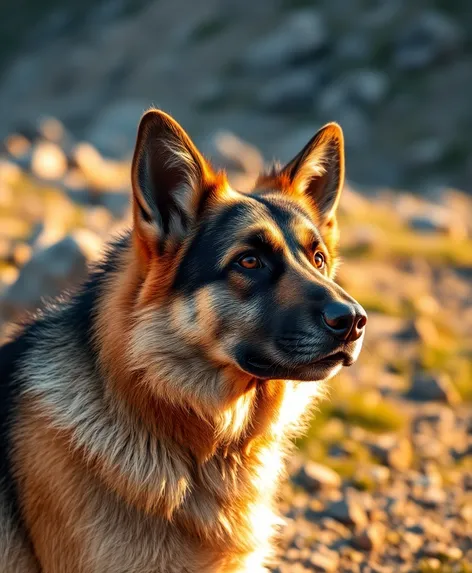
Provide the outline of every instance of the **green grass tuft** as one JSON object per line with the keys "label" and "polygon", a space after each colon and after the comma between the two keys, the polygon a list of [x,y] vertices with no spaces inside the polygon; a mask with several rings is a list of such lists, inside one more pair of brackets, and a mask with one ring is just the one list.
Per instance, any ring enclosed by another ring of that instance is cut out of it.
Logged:
{"label": "green grass tuft", "polygon": [[374,432],[380,432],[397,431],[404,427],[406,420],[404,415],[390,402],[382,400],[372,400],[370,395],[366,393],[352,393],[333,403],[332,415],[347,422],[361,427]]}

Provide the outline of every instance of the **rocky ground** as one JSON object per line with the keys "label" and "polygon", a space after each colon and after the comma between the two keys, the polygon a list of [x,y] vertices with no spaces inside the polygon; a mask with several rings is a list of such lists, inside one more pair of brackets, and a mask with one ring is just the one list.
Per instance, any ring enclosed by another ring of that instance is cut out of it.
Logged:
{"label": "rocky ground", "polygon": [[[339,273],[340,283],[369,310],[366,344],[358,364],[340,374],[331,384],[330,398],[321,404],[307,437],[301,439],[279,502],[288,522],[282,536],[278,563],[273,572],[406,573],[471,573],[472,565],[472,200],[462,192],[446,189],[424,198],[382,188],[369,193],[346,186],[340,210],[343,263]],[[96,259],[110,234],[127,223],[128,214],[129,162],[106,159],[91,144],[77,144],[57,120],[42,121],[34,137],[12,133],[5,141],[0,163],[0,331],[5,338],[12,322],[37,306],[43,297],[52,296],[77,283],[86,273],[87,264]],[[228,133],[212,142],[216,163],[226,166],[236,187],[248,187],[264,160],[258,151]]]}

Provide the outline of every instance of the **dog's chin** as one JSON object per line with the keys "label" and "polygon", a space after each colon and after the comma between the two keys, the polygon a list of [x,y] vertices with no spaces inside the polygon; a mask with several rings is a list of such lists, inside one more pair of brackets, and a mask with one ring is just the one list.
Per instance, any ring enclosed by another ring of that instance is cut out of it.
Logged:
{"label": "dog's chin", "polygon": [[335,375],[344,366],[350,366],[355,362],[355,358],[346,352],[342,351],[338,351],[313,360],[309,362],[288,365],[278,364],[269,360],[265,357],[249,353],[239,357],[237,361],[239,368],[246,373],[262,380],[278,379],[283,380],[310,381],[319,381],[328,379]]}

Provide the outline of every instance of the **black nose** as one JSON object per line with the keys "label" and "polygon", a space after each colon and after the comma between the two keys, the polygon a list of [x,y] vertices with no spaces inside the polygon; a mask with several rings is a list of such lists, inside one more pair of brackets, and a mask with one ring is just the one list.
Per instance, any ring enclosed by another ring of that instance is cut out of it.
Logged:
{"label": "black nose", "polygon": [[331,302],[325,308],[323,312],[323,319],[330,332],[344,341],[348,342],[352,342],[360,338],[362,334],[367,321],[367,316],[363,308],[359,305],[350,305],[339,302]]}

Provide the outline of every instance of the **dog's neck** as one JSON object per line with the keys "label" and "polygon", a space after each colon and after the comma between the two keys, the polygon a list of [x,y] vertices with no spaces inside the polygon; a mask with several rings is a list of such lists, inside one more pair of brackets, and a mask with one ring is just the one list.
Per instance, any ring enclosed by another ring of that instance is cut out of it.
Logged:
{"label": "dog's neck", "polygon": [[[266,440],[273,431],[271,425],[278,416],[285,391],[285,381],[260,381],[241,375],[232,368],[227,368],[216,370],[199,357],[189,357],[185,360],[163,352],[155,368],[122,370],[119,376],[115,374],[106,376],[108,385],[113,388],[112,395],[121,397],[123,405],[133,417],[139,419],[150,433],[165,441],[171,441],[188,452],[199,464],[208,461],[214,454],[249,451],[257,440],[264,435]],[[217,399],[216,394],[224,385],[243,388],[242,392]]]}
{"label": "dog's neck", "polygon": [[217,451],[250,447],[258,436],[271,431],[270,425],[282,402],[285,386],[283,381],[258,381],[233,366],[216,366],[197,349],[185,343],[172,328],[171,321],[165,311],[140,309],[137,303],[142,283],[142,275],[137,267],[135,258],[130,249],[122,253],[122,265],[126,272],[112,275],[103,286],[94,325],[95,336],[99,339],[99,363],[107,384],[113,387],[113,395],[122,397],[123,406],[144,423],[148,431],[157,436],[172,440],[192,453],[200,461],[206,460]]}
{"label": "dog's neck", "polygon": [[138,270],[133,267],[131,253],[124,252],[125,264],[129,269],[126,275],[116,274],[105,286],[94,327],[96,335],[100,340],[100,366],[107,384],[113,388],[112,396],[121,396],[123,406],[155,436],[170,439],[191,453],[201,463],[217,452],[252,447],[259,437],[272,431],[271,426],[282,403],[285,386],[283,381],[258,381],[233,366],[215,367],[201,352],[186,345],[171,328],[169,318],[164,312],[135,310],[141,284]]}

